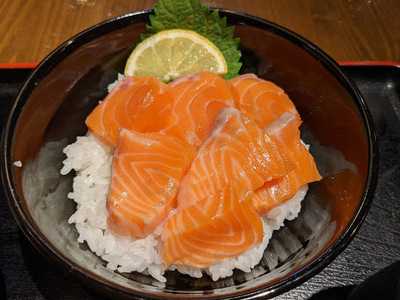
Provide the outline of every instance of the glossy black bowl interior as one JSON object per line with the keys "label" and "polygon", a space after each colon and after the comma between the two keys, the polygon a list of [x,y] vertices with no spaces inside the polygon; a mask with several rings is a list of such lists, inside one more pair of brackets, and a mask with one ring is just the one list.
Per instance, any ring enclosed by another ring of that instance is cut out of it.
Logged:
{"label": "glossy black bowl interior", "polygon": [[[185,298],[189,297],[222,298],[252,295],[256,298],[273,296],[295,286],[314,274],[331,261],[346,246],[365,216],[374,187],[376,163],[375,141],[368,113],[360,94],[341,72],[336,64],[314,45],[283,28],[260,19],[227,11],[222,11],[230,23],[236,25],[236,33],[241,39],[244,66],[242,72],[253,72],[283,87],[295,103],[303,118],[303,139],[310,145],[324,179],[311,186],[299,217],[275,233],[262,261],[251,273],[235,272],[232,277],[213,282],[210,278],[196,279],[170,272],[165,286],[147,276],[139,274],[117,274],[106,269],[103,262],[86,248],[76,242],[76,233],[73,226],[66,224],[74,209],[74,203],[65,196],[72,189],[72,177],[58,175],[64,157],[62,148],[87,131],[84,122],[86,116],[105,94],[107,85],[115,80],[134,44],[147,23],[148,12],[133,13],[95,26],[63,44],[42,62],[25,84],[19,94],[3,135],[2,173],[11,208],[18,223],[31,242],[44,254],[103,292],[116,296],[131,297],[138,295],[154,298]],[[24,168],[17,168],[12,163],[21,160]]]}

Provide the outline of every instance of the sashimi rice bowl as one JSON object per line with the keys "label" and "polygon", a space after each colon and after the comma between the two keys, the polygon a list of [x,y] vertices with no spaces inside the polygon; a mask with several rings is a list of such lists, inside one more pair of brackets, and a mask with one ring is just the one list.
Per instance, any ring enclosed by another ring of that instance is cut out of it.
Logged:
{"label": "sashimi rice bowl", "polygon": [[[223,17],[196,1],[178,0],[171,1],[159,0],[146,29],[142,26],[149,14],[128,15],[94,27],[48,58],[29,79],[40,83],[30,89],[27,83],[18,97],[32,100],[21,110],[14,136],[5,139],[5,143],[12,141],[11,169],[16,182],[10,193],[26,199],[22,207],[11,205],[18,215],[30,214],[20,227],[39,249],[50,249],[57,259],[82,273],[93,283],[100,282],[120,294],[156,297],[171,297],[182,291],[203,297],[205,290],[212,291],[210,297],[255,295],[272,296],[289,288],[288,283],[277,290],[272,288],[306,265],[313,266],[311,272],[300,274],[293,284],[297,284],[322,267],[315,262],[318,257],[328,261],[344,247],[364,216],[371,168],[371,134],[364,108],[356,105],[359,95],[334,64],[319,50],[299,47],[298,43],[308,43],[290,32],[264,21],[222,11]],[[37,113],[37,101],[54,97]],[[42,84],[42,76],[53,79]],[[18,114],[18,101],[12,114]],[[51,63],[51,59],[62,59],[57,63]],[[111,47],[103,47],[106,40]],[[40,230],[42,238],[35,237]]]}
{"label": "sashimi rice bowl", "polygon": [[[76,142],[63,148],[67,158],[63,163],[62,174],[67,174],[72,170],[76,171],[72,192],[67,196],[77,202],[77,211],[68,219],[79,231],[79,242],[86,242],[90,249],[105,260],[108,268],[122,272],[147,272],[158,280],[165,282],[164,271],[169,268],[197,278],[207,272],[214,280],[231,275],[235,268],[248,272],[260,262],[273,231],[280,228],[286,219],[294,219],[298,214],[310,182],[319,180],[320,176],[314,161],[305,144],[301,142],[299,127],[301,120],[293,104],[280,88],[253,75],[241,75],[228,82],[216,74],[201,72],[165,85],[151,77],[127,77],[114,84],[109,94],[86,119],[89,130],[86,136],[78,137]],[[168,124],[157,132],[142,129],[160,125],[155,123]],[[135,111],[140,111],[139,117],[142,123],[135,123]],[[147,112],[160,115],[155,119],[145,116]],[[160,106],[161,111],[154,112]]]}

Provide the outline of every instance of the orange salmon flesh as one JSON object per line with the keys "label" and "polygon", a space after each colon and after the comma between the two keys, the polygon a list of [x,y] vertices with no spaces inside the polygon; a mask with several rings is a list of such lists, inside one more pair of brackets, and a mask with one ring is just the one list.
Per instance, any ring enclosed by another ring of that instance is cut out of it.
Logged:
{"label": "orange salmon flesh", "polygon": [[301,118],[289,96],[277,85],[251,74],[242,75],[228,81],[218,75],[208,72],[202,72],[195,75],[183,77],[167,85],[152,77],[128,77],[120,81],[107,96],[87,117],[86,123],[91,133],[113,149],[112,176],[107,200],[108,226],[114,234],[139,239],[144,238],[155,231],[159,232],[159,250],[165,265],[180,265],[203,268],[237,256],[257,245],[263,240],[264,230],[262,217],[272,209],[290,199],[303,186],[321,179],[313,157],[301,140],[300,134]]}

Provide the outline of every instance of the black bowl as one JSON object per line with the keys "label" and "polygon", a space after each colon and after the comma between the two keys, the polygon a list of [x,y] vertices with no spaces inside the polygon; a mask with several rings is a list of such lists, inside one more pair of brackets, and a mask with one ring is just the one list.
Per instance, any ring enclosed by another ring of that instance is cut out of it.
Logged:
{"label": "black bowl", "polygon": [[[213,282],[210,278],[194,279],[172,272],[167,275],[169,282],[164,286],[147,276],[139,274],[118,274],[107,270],[100,259],[76,242],[76,230],[66,222],[74,209],[74,204],[65,196],[71,189],[71,176],[60,176],[58,171],[64,158],[62,148],[87,130],[84,124],[85,117],[105,94],[106,86],[116,79],[117,73],[122,71],[126,59],[148,19],[149,11],[132,13],[101,23],[68,40],[43,60],[22,87],[15,102],[3,134],[2,177],[11,210],[22,231],[39,251],[102,293],[123,298],[147,297],[152,298],[240,298],[248,296],[255,299],[275,296],[294,287],[319,271],[339,254],[355,234],[366,214],[374,191],[377,167],[377,150],[371,119],[360,93],[341,71],[337,64],[316,46],[289,30],[261,19],[243,14],[222,10],[221,14],[227,17],[228,23],[236,25],[236,33],[241,39],[244,65],[242,71],[255,73],[282,86],[295,103],[303,118],[303,139],[310,145],[324,179],[311,185],[299,217],[275,233],[262,261],[251,273],[235,272],[232,277]],[[23,161],[23,168],[18,168],[12,163],[18,160]]]}

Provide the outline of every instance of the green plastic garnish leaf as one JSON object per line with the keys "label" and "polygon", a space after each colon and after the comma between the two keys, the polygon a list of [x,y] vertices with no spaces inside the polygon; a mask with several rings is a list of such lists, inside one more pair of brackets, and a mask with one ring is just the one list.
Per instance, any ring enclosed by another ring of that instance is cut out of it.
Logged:
{"label": "green plastic garnish leaf", "polygon": [[201,4],[199,0],[159,0],[154,7],[154,14],[150,15],[150,23],[147,27],[146,32],[140,37],[144,39],[162,30],[175,29],[183,29],[192,30],[202,35],[214,43],[220,50],[223,54],[227,63],[228,71],[224,78],[229,79],[239,74],[239,71],[242,65],[240,61],[241,55],[239,48],[239,38],[234,38],[234,27],[227,25],[226,17],[220,17],[218,10],[211,10],[206,6]]}

